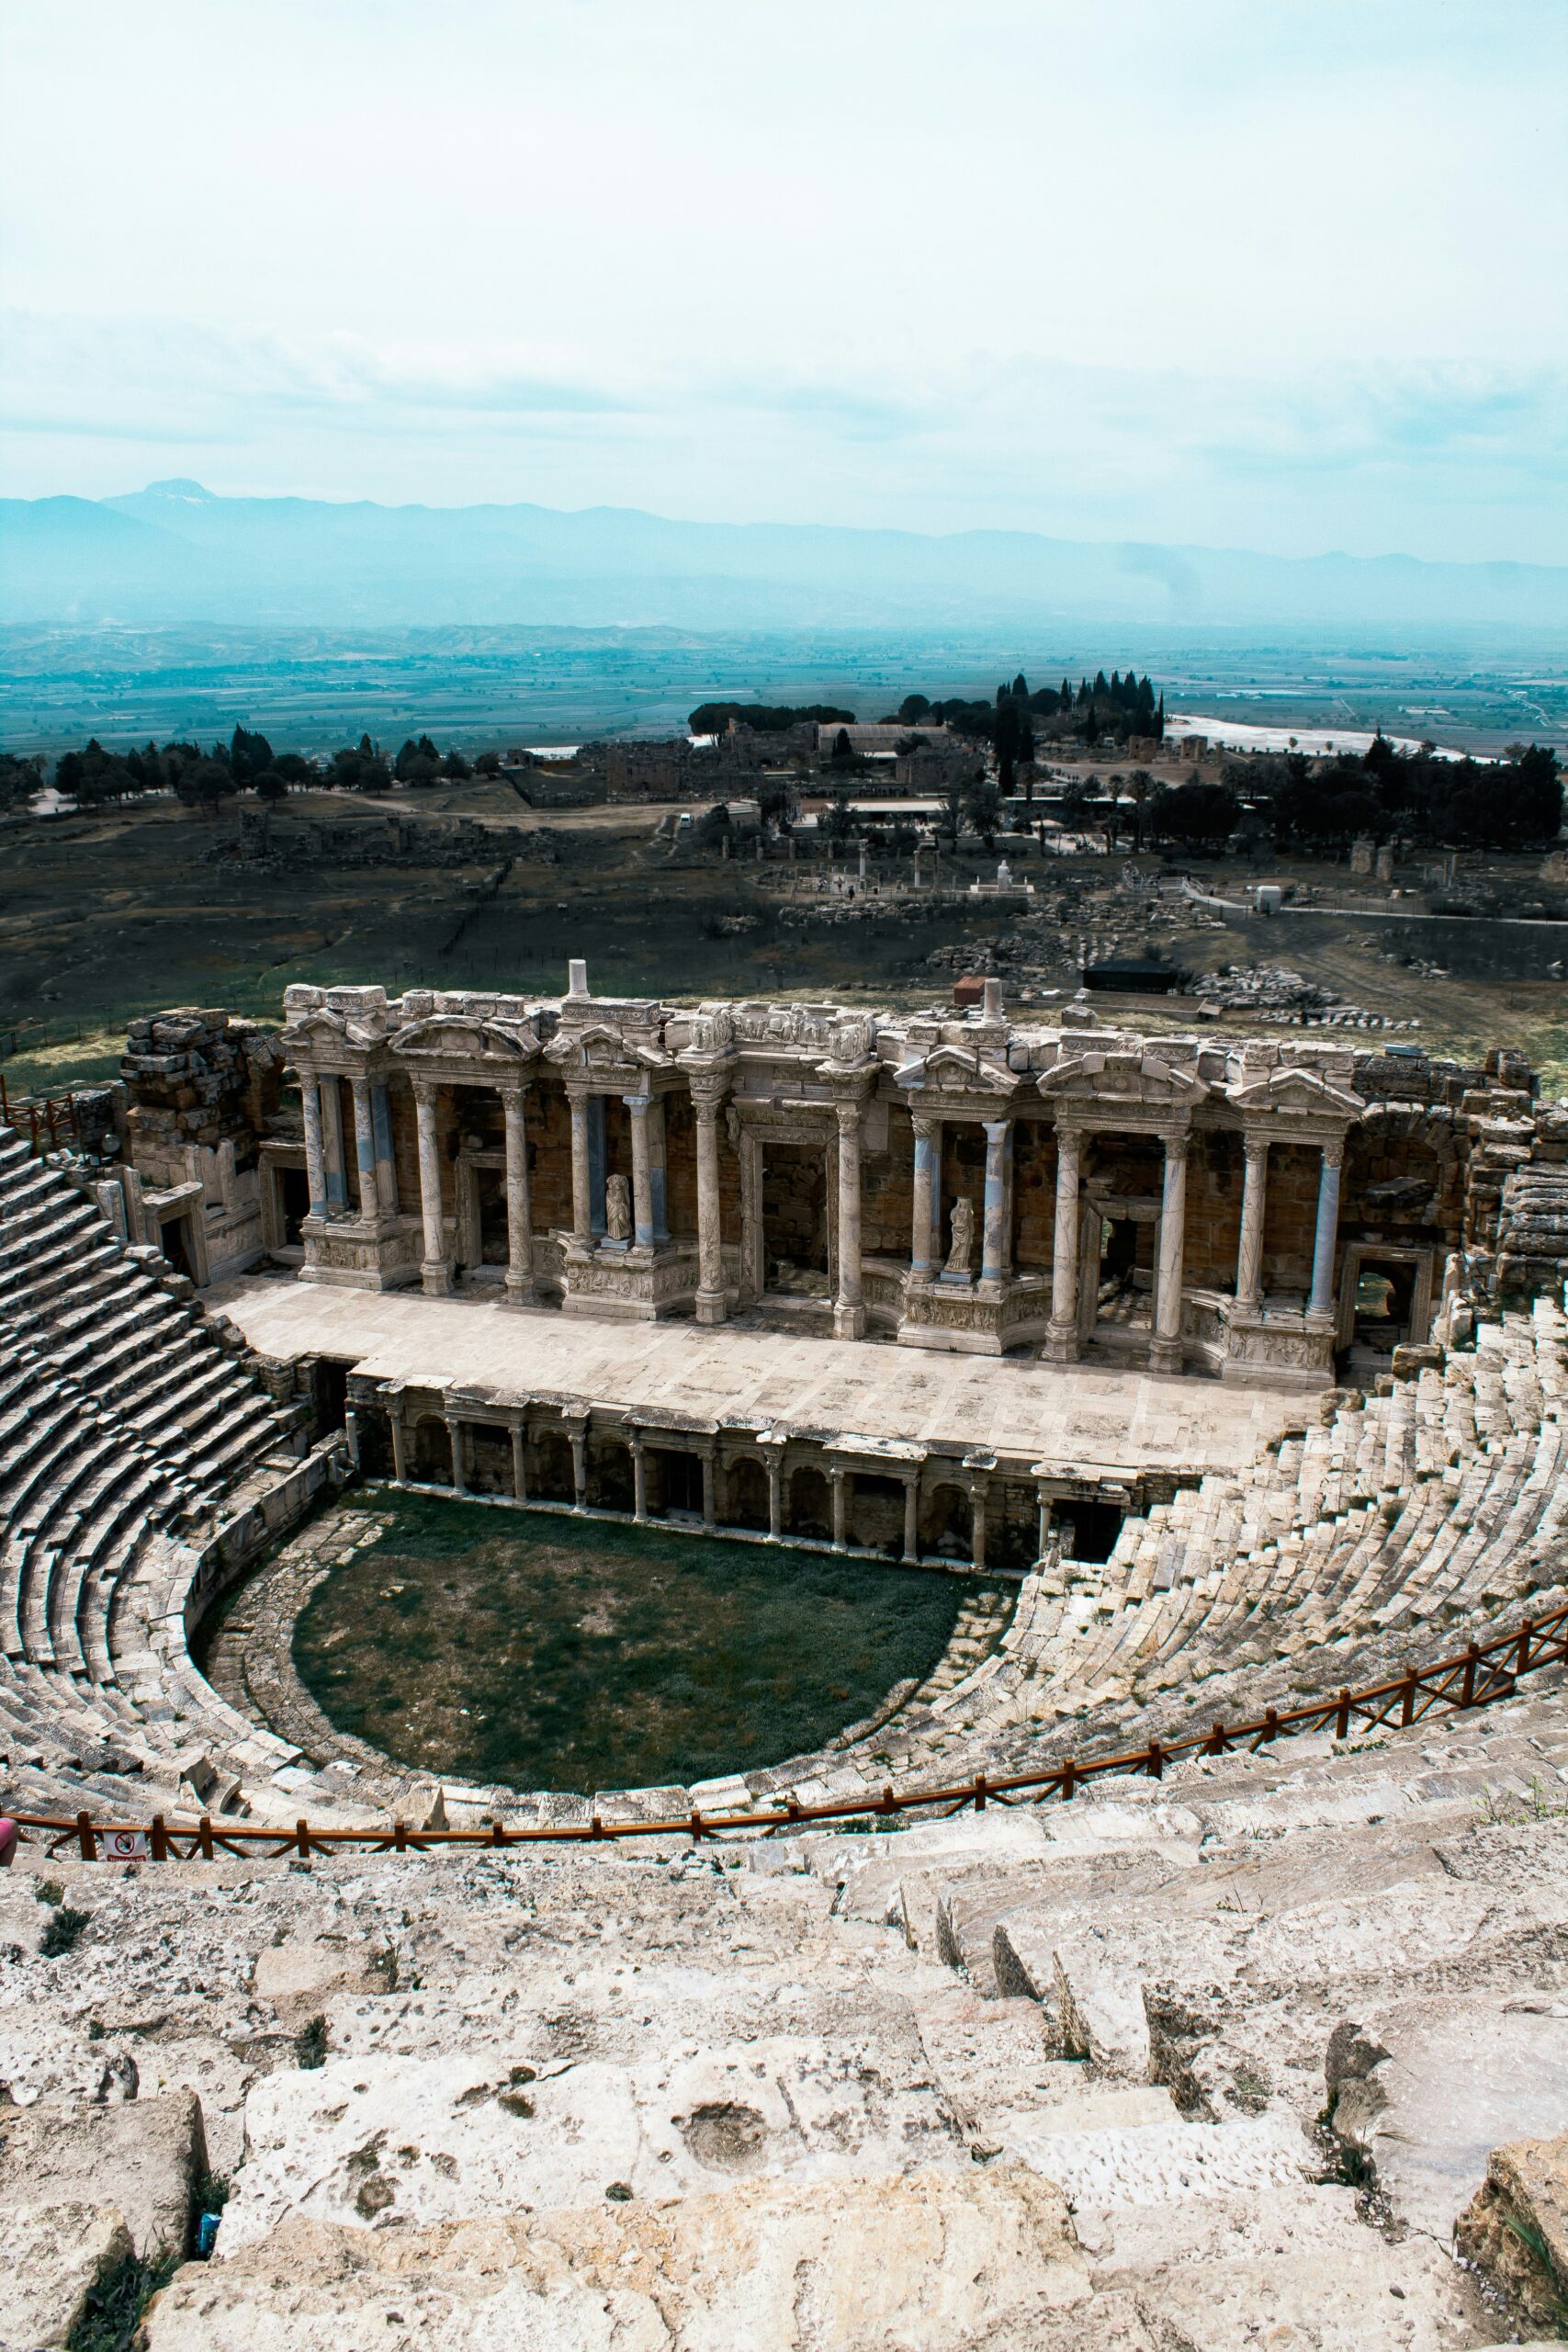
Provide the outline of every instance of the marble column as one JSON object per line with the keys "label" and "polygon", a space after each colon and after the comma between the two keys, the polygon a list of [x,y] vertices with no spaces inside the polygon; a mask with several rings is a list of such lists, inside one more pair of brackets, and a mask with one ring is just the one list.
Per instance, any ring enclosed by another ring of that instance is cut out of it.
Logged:
{"label": "marble column", "polygon": [[300,1089],[310,1216],[318,1218],[325,1217],[327,1205],[319,1086],[314,1077],[308,1072],[301,1075]]}
{"label": "marble column", "polygon": [[1010,1257],[1007,1212],[1010,1183],[1012,1124],[1009,1119],[984,1122],[987,1145],[982,1234],[981,1282],[999,1285],[1008,1276]]}
{"label": "marble column", "polygon": [[865,1320],[862,1282],[862,1105],[857,1100],[838,1102],[838,1283],[834,1309],[834,1335],[840,1339],[857,1339],[864,1335]]}
{"label": "marble column", "polygon": [[520,1504],[525,1503],[527,1499],[526,1458],[526,1423],[520,1419],[512,1422],[510,1429],[513,1471],[513,1499]]}
{"label": "marble column", "polygon": [[1044,1490],[1039,1490],[1037,1496],[1038,1521],[1037,1529],[1037,1564],[1045,1557],[1052,1530],[1052,1498]]}
{"label": "marble column", "polygon": [[1186,1132],[1165,1138],[1164,1176],[1158,1240],[1158,1265],[1154,1336],[1149,1359],[1152,1370],[1179,1373],[1182,1359],[1181,1330],[1187,1164],[1190,1137]]}
{"label": "marble column", "polygon": [[834,1466],[829,1472],[831,1492],[832,1548],[840,1553],[848,1549],[848,1498],[847,1483],[851,1473]]}
{"label": "marble column", "polygon": [[1079,1189],[1082,1136],[1076,1128],[1057,1128],[1057,1161],[1055,1211],[1052,1308],[1043,1352],[1049,1361],[1074,1362],[1080,1351],[1077,1329],[1079,1238]]}
{"label": "marble column", "polygon": [[380,1215],[380,1198],[373,1124],[370,1083],[367,1078],[356,1074],[350,1080],[355,1119],[356,1171],[361,1219],[374,1223]]}
{"label": "marble column", "polygon": [[415,1081],[421,1208],[423,1230],[423,1289],[428,1295],[446,1295],[452,1288],[451,1266],[446,1252],[440,1165],[436,1131],[436,1095],[434,1080],[422,1079]]}
{"label": "marble column", "polygon": [[905,1483],[902,1558],[905,1563],[914,1563],[918,1558],[919,1472],[906,1475]]}
{"label": "marble column", "polygon": [[572,1455],[573,1483],[573,1507],[579,1510],[586,1506],[587,1479],[586,1429],[568,1430],[568,1435]]}
{"label": "marble column", "polygon": [[320,1081],[321,1127],[327,1202],[330,1213],[341,1213],[348,1208],[343,1132],[341,1083],[336,1074],[330,1074]]}
{"label": "marble column", "polygon": [[647,1520],[647,1476],[646,1446],[641,1437],[634,1433],[629,1442],[633,1470],[634,1490],[634,1518],[638,1523]]}
{"label": "marble column", "polygon": [[403,1415],[400,1405],[389,1407],[389,1419],[392,1453],[394,1484],[404,1485],[407,1479],[406,1432]]}
{"label": "marble column", "polygon": [[381,1214],[387,1219],[396,1218],[399,1211],[395,1153],[388,1087],[378,1082],[371,1087],[372,1123]]}
{"label": "marble column", "polygon": [[457,1419],[448,1416],[446,1421],[451,1454],[452,1487],[455,1494],[460,1495],[467,1492],[464,1431],[464,1425]]}
{"label": "marble column", "polygon": [[783,1518],[784,1505],[782,1453],[776,1450],[770,1450],[763,1455],[768,1485],[769,1532],[771,1539],[778,1541],[783,1532]]}
{"label": "marble column", "polygon": [[987,1539],[987,1514],[988,1481],[982,1477],[976,1477],[971,1487],[972,1543],[972,1564],[976,1571],[984,1570],[986,1563]]}
{"label": "marble column", "polygon": [[701,1454],[702,1515],[705,1527],[711,1529],[716,1525],[716,1465],[712,1448]]}
{"label": "marble column", "polygon": [[505,1134],[505,1183],[508,1233],[508,1262],[504,1281],[508,1303],[520,1306],[534,1298],[531,1210],[525,1123],[526,1089],[519,1087],[502,1091]]}
{"label": "marble column", "polygon": [[931,1119],[917,1115],[913,1118],[914,1136],[913,1204],[911,1250],[911,1277],[919,1282],[931,1281],[933,1272],[933,1234],[936,1223],[937,1138],[940,1132]]}
{"label": "marble column", "polygon": [[631,1121],[632,1178],[634,1243],[640,1249],[652,1249],[655,1238],[655,1230],[649,1154],[649,1120],[650,1099],[647,1092],[622,1097]]}
{"label": "marble column", "polygon": [[1323,1316],[1332,1311],[1334,1267],[1337,1230],[1341,1173],[1345,1147],[1343,1136],[1323,1144],[1309,1312]]}
{"label": "marble column", "polygon": [[698,1102],[695,1107],[699,1284],[695,1299],[695,1321],[700,1325],[716,1325],[726,1320],[727,1304],[723,1267],[719,1177],[718,1105]]}
{"label": "marble column", "polygon": [[582,1249],[592,1248],[592,1220],[589,1145],[589,1102],[583,1094],[574,1092],[570,1095],[573,1238]]}
{"label": "marble column", "polygon": [[1248,1134],[1245,1138],[1245,1167],[1235,1294],[1237,1306],[1256,1310],[1261,1303],[1262,1256],[1267,1185],[1269,1137]]}

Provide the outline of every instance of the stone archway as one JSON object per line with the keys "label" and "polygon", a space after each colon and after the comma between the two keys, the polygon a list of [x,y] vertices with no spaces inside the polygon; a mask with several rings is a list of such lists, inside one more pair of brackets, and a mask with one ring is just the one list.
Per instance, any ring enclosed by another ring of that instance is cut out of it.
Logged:
{"label": "stone archway", "polygon": [[831,1501],[828,1479],[820,1470],[806,1465],[796,1468],[789,1478],[787,1532],[792,1534],[824,1542],[830,1542],[832,1522]]}
{"label": "stone archway", "polygon": [[575,1501],[575,1483],[571,1446],[566,1435],[558,1429],[547,1428],[533,1432],[528,1470],[528,1492],[540,1500],[570,1503]]}
{"label": "stone archway", "polygon": [[596,1508],[631,1514],[635,1507],[635,1481],[631,1451],[625,1438],[616,1433],[596,1434],[589,1440],[587,1470],[588,1501]]}
{"label": "stone archway", "polygon": [[451,1487],[453,1483],[451,1437],[445,1419],[428,1414],[412,1422],[409,1433],[409,1464],[412,1481],[416,1484]]}
{"label": "stone archway", "polygon": [[766,1532],[770,1525],[769,1488],[767,1476],[761,1464],[748,1455],[732,1462],[726,1474],[723,1518],[728,1524],[753,1532]]}
{"label": "stone archway", "polygon": [[926,1495],[920,1510],[921,1553],[927,1556],[969,1561],[973,1555],[973,1519],[971,1499],[967,1489],[949,1480],[935,1484]]}

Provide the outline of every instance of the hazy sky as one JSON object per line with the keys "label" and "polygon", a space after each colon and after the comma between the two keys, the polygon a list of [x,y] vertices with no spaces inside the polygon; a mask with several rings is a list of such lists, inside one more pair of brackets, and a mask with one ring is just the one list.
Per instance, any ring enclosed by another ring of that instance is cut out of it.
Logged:
{"label": "hazy sky", "polygon": [[1561,0],[7,0],[0,14],[4,90],[0,490],[100,495],[186,474],[219,491],[402,501],[626,504],[701,518],[836,521],[951,530],[982,525],[1262,548],[1568,561],[1568,8]]}

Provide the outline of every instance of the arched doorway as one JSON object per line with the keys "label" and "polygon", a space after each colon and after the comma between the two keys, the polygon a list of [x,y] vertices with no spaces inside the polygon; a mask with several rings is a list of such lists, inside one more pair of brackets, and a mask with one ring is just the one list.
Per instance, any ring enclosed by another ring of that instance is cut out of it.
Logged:
{"label": "arched doorway", "polygon": [[828,1480],[823,1473],[807,1465],[795,1469],[789,1482],[788,1532],[811,1540],[827,1542],[831,1540],[831,1505]]}

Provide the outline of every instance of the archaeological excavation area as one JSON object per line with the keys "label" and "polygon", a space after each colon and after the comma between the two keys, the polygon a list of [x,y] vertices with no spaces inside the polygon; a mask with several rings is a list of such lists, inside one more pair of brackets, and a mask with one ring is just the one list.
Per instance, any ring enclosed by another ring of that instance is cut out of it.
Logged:
{"label": "archaeological excavation area", "polygon": [[1559,2338],[1568,2301],[1568,1727],[1562,1722],[1568,1118],[1506,1047],[1469,1067],[1324,1033],[1140,1036],[1077,1006],[1011,1018],[994,986],[969,1013],[599,999],[579,966],[558,999],[292,988],[274,1025],[184,1009],[133,1023],[118,1083],[0,1133],[0,1757],[19,1847],[0,1888],[0,2202],[14,2245],[0,2342],[64,2344],[119,2279],[155,2352],[391,2347],[991,2347],[991,2352],[1425,2352]]}

